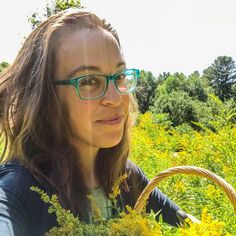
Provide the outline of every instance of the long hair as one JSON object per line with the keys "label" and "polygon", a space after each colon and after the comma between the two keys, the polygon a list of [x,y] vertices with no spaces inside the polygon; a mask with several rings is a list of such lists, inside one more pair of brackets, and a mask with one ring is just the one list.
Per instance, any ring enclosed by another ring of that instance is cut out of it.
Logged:
{"label": "long hair", "polygon": [[[53,84],[53,80],[55,68],[55,55],[59,36],[65,27],[80,27],[93,28],[100,27],[106,30],[112,34],[120,46],[119,38],[115,30],[107,23],[92,13],[80,10],[71,12],[62,12],[49,18],[38,26],[28,37],[25,41],[20,51],[12,65],[1,74],[0,79],[0,121],[1,137],[4,148],[2,153],[1,162],[6,162],[15,159],[19,160],[23,165],[27,166],[36,178],[41,181],[47,181],[54,187],[62,204],[73,213],[83,218],[83,214],[86,203],[86,196],[89,191],[84,182],[80,165],[76,160],[76,154],[71,143],[69,130],[67,125],[67,121],[60,104]],[[129,115],[125,123],[125,128],[121,142],[117,145],[110,148],[100,149],[96,159],[96,176],[107,194],[110,192],[116,178],[125,171],[125,167],[130,148],[129,131],[132,122],[131,115],[136,113],[137,109],[137,105],[135,100],[131,94],[131,99]]]}

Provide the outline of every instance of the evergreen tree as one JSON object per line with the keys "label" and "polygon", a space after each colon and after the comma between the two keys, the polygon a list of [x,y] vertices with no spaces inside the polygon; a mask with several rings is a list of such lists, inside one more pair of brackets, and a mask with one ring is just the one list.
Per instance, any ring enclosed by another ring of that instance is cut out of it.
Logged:
{"label": "evergreen tree", "polygon": [[219,56],[210,67],[209,67],[203,71],[203,76],[208,79],[216,94],[222,101],[232,98],[233,94],[232,87],[236,82],[236,67],[235,63],[231,57],[225,56]]}

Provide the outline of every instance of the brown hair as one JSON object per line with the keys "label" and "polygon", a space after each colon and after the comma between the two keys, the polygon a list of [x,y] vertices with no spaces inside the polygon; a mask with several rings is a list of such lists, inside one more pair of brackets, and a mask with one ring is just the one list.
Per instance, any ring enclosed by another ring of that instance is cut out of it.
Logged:
{"label": "brown hair", "polygon": [[[4,152],[3,150],[1,161],[9,161],[15,159],[19,160],[30,169],[36,178],[40,180],[47,180],[56,190],[63,205],[75,214],[80,213],[80,217],[83,218],[83,213],[85,198],[88,191],[84,183],[79,164],[76,161],[76,155],[71,143],[66,120],[63,114],[63,110],[58,101],[53,83],[53,79],[55,51],[60,30],[66,27],[74,27],[79,26],[93,28],[100,27],[106,30],[112,34],[120,46],[118,35],[111,26],[92,13],[84,11],[78,10],[71,12],[62,12],[49,18],[38,26],[27,38],[13,64],[0,75],[0,121],[1,137],[4,142]],[[116,178],[123,173],[129,153],[129,129],[131,121],[130,114],[135,113],[137,110],[137,105],[131,94],[130,113],[125,125],[125,130],[121,141],[117,146],[105,149],[100,149],[96,161],[97,178],[107,194],[110,192]]]}

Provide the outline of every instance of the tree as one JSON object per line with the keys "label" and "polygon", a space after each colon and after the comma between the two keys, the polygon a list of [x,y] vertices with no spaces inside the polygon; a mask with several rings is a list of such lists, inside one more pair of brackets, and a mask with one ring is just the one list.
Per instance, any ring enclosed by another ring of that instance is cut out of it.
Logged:
{"label": "tree", "polygon": [[171,121],[174,126],[182,125],[183,123],[187,123],[193,126],[192,121],[198,122],[202,120],[203,114],[208,117],[210,110],[208,107],[206,102],[208,99],[208,94],[212,93],[212,89],[209,84],[207,80],[202,78],[198,72],[194,72],[188,77],[181,73],[175,73],[174,75],[170,75],[157,87],[156,91],[156,95],[154,99],[154,106],[150,108],[155,114],[162,113],[167,113]]}
{"label": "tree", "polygon": [[177,126],[182,124],[185,123],[191,123],[191,121],[196,121],[193,105],[192,106],[193,98],[189,97],[187,93],[183,91],[172,91],[170,94],[166,93],[159,95],[155,101],[154,105],[152,109],[153,112],[158,114],[159,113],[168,113],[173,126]]}
{"label": "tree", "polygon": [[41,23],[43,19],[47,18],[52,15],[70,8],[83,8],[80,0],[54,0],[50,2],[47,2],[45,10],[46,11],[42,14],[44,15],[40,15],[36,12],[33,13],[28,19],[32,26],[32,29],[36,28],[39,23],[40,25],[40,21]]}
{"label": "tree", "polygon": [[0,73],[4,70],[9,66],[9,63],[4,61],[0,63]]}
{"label": "tree", "polygon": [[157,95],[165,93],[169,94],[175,91],[185,91],[186,89],[186,76],[184,74],[180,73],[175,73],[174,75],[170,75],[158,86],[156,95],[159,96]]}
{"label": "tree", "polygon": [[166,79],[171,75],[170,72],[163,72],[161,75],[160,73],[157,79],[158,79],[158,81],[162,82]]}
{"label": "tree", "polygon": [[219,56],[210,67],[209,67],[203,71],[203,76],[208,79],[216,94],[222,101],[224,101],[231,98],[232,96],[232,87],[236,82],[236,67],[235,63],[231,57],[225,56]]}
{"label": "tree", "polygon": [[138,101],[139,109],[142,112],[140,113],[144,113],[149,110],[149,107],[153,105],[153,100],[155,96],[155,92],[158,82],[151,72],[149,72],[142,70],[139,78],[136,92],[136,96]]}
{"label": "tree", "polygon": [[208,94],[213,94],[214,92],[211,86],[210,85],[209,81],[202,77],[201,78],[200,74],[196,71],[189,76],[188,77],[186,81],[185,90],[188,94],[189,96],[199,101],[206,102],[208,98]]}
{"label": "tree", "polygon": [[234,85],[233,83],[231,90],[232,88],[232,97],[234,100],[235,102],[236,100],[236,82]]}
{"label": "tree", "polygon": [[182,73],[176,73],[173,75],[169,75],[161,84],[158,88],[157,91],[157,95],[163,93],[167,93],[169,94],[175,91],[182,91],[186,92],[189,96],[200,101],[206,101],[209,93],[213,93],[213,91],[208,81],[200,76],[200,74],[196,71],[187,77]]}

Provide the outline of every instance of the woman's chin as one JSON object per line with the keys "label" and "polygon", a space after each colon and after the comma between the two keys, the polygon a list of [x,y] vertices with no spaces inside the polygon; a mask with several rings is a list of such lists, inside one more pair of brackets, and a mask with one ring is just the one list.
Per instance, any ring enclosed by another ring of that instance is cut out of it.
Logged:
{"label": "woman's chin", "polygon": [[114,138],[107,139],[105,142],[105,140],[102,142],[100,142],[100,148],[110,148],[115,146],[119,144],[122,138],[123,137],[116,138],[112,137]]}

